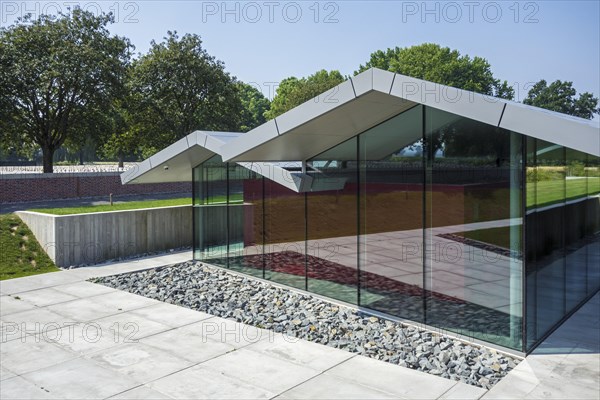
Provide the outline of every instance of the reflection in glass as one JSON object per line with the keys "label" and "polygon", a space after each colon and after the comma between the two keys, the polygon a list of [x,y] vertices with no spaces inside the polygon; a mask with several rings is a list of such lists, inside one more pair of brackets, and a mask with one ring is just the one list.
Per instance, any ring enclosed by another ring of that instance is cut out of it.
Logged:
{"label": "reflection in glass", "polygon": [[193,215],[195,228],[194,237],[194,258],[221,266],[227,266],[227,236],[228,232],[227,225],[227,168],[220,156],[215,156],[193,169],[194,183]]}
{"label": "reflection in glass", "polygon": [[536,301],[537,305],[536,326],[538,335],[543,334],[562,318],[565,313],[565,262],[564,235],[565,227],[564,216],[565,210],[566,176],[565,149],[561,146],[538,140],[536,146],[537,175],[536,180],[536,214],[535,233],[528,244],[536,253],[537,280]]}
{"label": "reflection in glass", "polygon": [[307,252],[308,290],[320,294],[354,304],[358,303],[358,261],[357,220],[357,138],[355,137],[309,160],[307,173],[312,179],[312,191],[307,194]]}
{"label": "reflection in glass", "polygon": [[360,239],[361,283],[360,304],[373,309],[417,321],[423,321],[423,229],[423,117],[423,106],[417,106],[371,129],[360,135],[360,213]]}
{"label": "reflection in glass", "polygon": [[426,323],[517,349],[521,348],[522,283],[521,204],[521,136],[495,127],[426,107],[427,163],[425,279],[426,285]]}

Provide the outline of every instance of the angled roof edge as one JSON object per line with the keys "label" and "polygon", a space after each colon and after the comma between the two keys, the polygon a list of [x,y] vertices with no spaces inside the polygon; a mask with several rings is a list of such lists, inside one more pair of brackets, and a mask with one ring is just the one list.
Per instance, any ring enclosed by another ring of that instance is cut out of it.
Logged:
{"label": "angled roof edge", "polygon": [[[306,160],[417,104],[421,104],[464,117],[594,155],[600,157],[600,127],[592,121],[481,94],[406,76],[375,68],[371,68],[241,136],[228,143],[222,150],[223,159],[227,161],[254,161],[258,159],[266,161],[286,160],[291,158]],[[373,116],[358,115],[357,107],[351,108],[355,101],[366,107],[372,106]],[[329,128],[322,131],[315,127],[319,121]],[[330,123],[337,113],[337,125]],[[297,136],[304,136],[304,144]],[[298,146],[307,148],[304,152]]]}
{"label": "angled roof edge", "polygon": [[[130,184],[176,182],[188,182],[192,180],[191,172],[192,168],[216,155],[220,155],[220,150],[227,142],[218,138],[223,136],[236,137],[241,133],[225,132],[195,131],[121,174],[122,184]],[[296,192],[306,191],[310,186],[312,178],[306,175],[292,173],[284,168],[270,163],[256,162],[252,163],[237,163],[285,187]]]}

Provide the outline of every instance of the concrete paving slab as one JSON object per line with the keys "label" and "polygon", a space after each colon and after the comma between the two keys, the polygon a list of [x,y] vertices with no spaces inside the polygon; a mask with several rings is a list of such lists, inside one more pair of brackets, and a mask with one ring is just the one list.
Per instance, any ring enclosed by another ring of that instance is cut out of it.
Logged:
{"label": "concrete paving slab", "polygon": [[61,303],[77,299],[77,297],[54,289],[53,287],[48,287],[50,288],[46,288],[25,292],[18,295],[24,301],[38,307],[43,307],[54,304]]}
{"label": "concrete paving slab", "polygon": [[0,381],[14,377],[16,374],[3,367],[0,364]]}
{"label": "concrete paving slab", "polygon": [[3,294],[13,294],[50,287],[61,284],[76,282],[82,280],[82,279],[66,270],[62,271],[52,272],[36,275],[20,278],[0,281],[0,286]]}
{"label": "concrete paving slab", "polygon": [[112,315],[95,321],[102,326],[107,326],[109,334],[121,336],[116,341],[127,343],[136,342],[145,337],[153,335],[173,329],[169,326],[165,324],[149,319],[144,316],[134,313],[135,310]]}
{"label": "concrete paving slab", "polygon": [[57,399],[61,397],[55,397],[44,388],[36,385],[18,376],[17,376],[10,379],[3,381],[0,387],[0,398],[2,399],[26,400],[49,399]]}
{"label": "concrete paving slab", "polygon": [[285,392],[280,396],[275,399],[311,399],[334,400],[344,400],[391,399],[397,399],[400,397],[365,386],[359,384],[352,380],[348,380],[332,375],[323,374],[316,377]]}
{"label": "concrete paving slab", "polygon": [[166,395],[148,387],[143,385],[111,397],[108,399],[121,400],[164,400],[171,399],[173,398]]}
{"label": "concrete paving slab", "polygon": [[263,354],[244,349],[238,349],[238,350],[210,360],[202,364],[203,367],[246,382],[251,385],[262,388],[265,390],[280,393],[302,383],[319,374],[317,370],[299,365]]}
{"label": "concrete paving slab", "polygon": [[[140,343],[160,349],[190,362],[199,363],[225,354],[234,350],[235,347],[223,342],[210,339],[201,335],[185,332],[180,329],[174,329],[168,331],[147,337],[140,340]],[[181,340],[183,336],[186,340]]]}
{"label": "concrete paving slab", "polygon": [[459,382],[440,397],[439,396],[439,400],[469,400],[467,399],[475,400],[480,399],[488,390],[474,386],[460,383]]}
{"label": "concrete paving slab", "polygon": [[277,394],[224,374],[211,368],[206,368],[201,365],[199,365],[168,376],[148,384],[149,387],[176,399],[269,399],[273,397]]}
{"label": "concrete paving slab", "polygon": [[31,334],[49,332],[56,329],[60,329],[72,323],[72,319],[51,311],[46,308],[36,308],[30,309],[32,310],[15,313],[0,317],[2,324],[2,340],[7,341],[22,337],[26,334]]}
{"label": "concrete paving slab", "polygon": [[355,354],[314,343],[302,340],[282,334],[276,334],[272,340],[263,340],[254,344],[248,345],[245,349],[258,352],[273,357],[299,365],[308,367],[322,372],[350,358],[355,356]]}
{"label": "concrete paving slab", "polygon": [[158,301],[128,293],[120,291],[116,291],[95,296],[71,301],[47,307],[48,309],[64,316],[80,322],[91,321],[135,309],[158,304]]}
{"label": "concrete paving slab", "polygon": [[93,361],[79,358],[45,368],[23,375],[22,377],[37,386],[42,387],[48,390],[49,394],[58,398],[67,399],[102,399],[125,391],[140,385],[131,379],[117,372],[102,367]]}
{"label": "concrete paving slab", "polygon": [[183,326],[213,317],[212,315],[178,306],[161,302],[158,304],[134,310],[130,313],[144,317],[150,320],[155,321],[173,328]]}
{"label": "concrete paving slab", "polygon": [[76,358],[77,355],[53,343],[44,340],[43,335],[28,335],[20,339],[1,343],[0,348],[0,357],[3,366],[12,372],[19,375],[55,365],[62,362]]}
{"label": "concrete paving slab", "polygon": [[86,354],[113,347],[125,342],[125,337],[119,334],[119,330],[110,319],[91,322],[81,323],[75,323],[58,331],[46,334],[46,339],[53,342],[59,346],[80,356]]}
{"label": "concrete paving slab", "polygon": [[560,379],[552,380],[552,379],[544,381],[538,385],[523,398],[530,399],[558,399],[562,400],[567,399],[590,400],[596,400],[600,397],[600,393],[597,387],[593,388],[580,385],[565,385],[564,380],[559,378]]}
{"label": "concrete paving slab", "polygon": [[128,343],[87,355],[84,357],[94,361],[109,370],[115,371],[141,384],[146,383],[174,373],[193,365],[193,363],[175,356],[157,348],[140,343]]}
{"label": "concrete paving slab", "polygon": [[210,339],[228,344],[236,348],[244,347],[250,344],[256,343],[262,340],[271,340],[275,336],[274,332],[252,326],[246,325],[230,320],[217,317],[214,317],[179,328],[184,335],[190,333],[203,336]]}
{"label": "concrete paving slab", "polygon": [[4,317],[10,314],[20,312],[27,311],[36,307],[33,304],[23,301],[19,295],[15,297],[7,295],[2,295],[4,296],[0,296],[0,316]]}
{"label": "concrete paving slab", "polygon": [[[488,391],[482,398],[487,399],[502,399],[511,398],[526,399],[549,398],[569,398],[598,399],[600,391],[600,356],[598,348],[600,347],[600,330],[594,322],[600,320],[600,316],[597,308],[600,300],[600,294],[597,294],[558,329],[502,380]],[[584,344],[579,344],[583,340]]]}
{"label": "concrete paving slab", "polygon": [[354,357],[325,372],[325,374],[333,375],[350,380],[362,385],[380,390],[391,394],[400,398],[417,399],[435,399],[443,395],[457,383],[453,381],[388,363],[365,357]]}
{"label": "concrete paving slab", "polygon": [[119,291],[116,289],[110,288],[106,286],[85,281],[55,286],[52,288],[61,292],[80,298],[85,298],[102,294],[110,293]]}

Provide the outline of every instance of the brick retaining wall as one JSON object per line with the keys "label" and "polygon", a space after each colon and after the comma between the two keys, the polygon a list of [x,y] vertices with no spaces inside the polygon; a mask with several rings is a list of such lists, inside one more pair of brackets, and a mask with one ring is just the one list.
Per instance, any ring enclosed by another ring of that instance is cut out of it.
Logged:
{"label": "brick retaining wall", "polygon": [[114,196],[140,194],[175,193],[188,192],[191,196],[192,186],[191,182],[121,185],[120,172],[98,172],[94,173],[76,173],[42,174],[37,173],[25,174],[7,174],[0,176],[0,203],[9,203],[39,201],[58,199],[70,199],[92,197],[108,197],[111,192]]}

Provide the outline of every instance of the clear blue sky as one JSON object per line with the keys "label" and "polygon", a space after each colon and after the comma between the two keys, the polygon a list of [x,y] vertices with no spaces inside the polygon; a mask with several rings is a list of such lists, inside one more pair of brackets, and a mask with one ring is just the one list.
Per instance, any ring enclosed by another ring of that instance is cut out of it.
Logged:
{"label": "clear blue sky", "polygon": [[[429,42],[438,43],[472,56],[481,56],[489,61],[496,76],[515,85],[518,101],[526,95],[526,85],[542,78],[549,80],[571,80],[578,91],[590,91],[600,96],[600,1],[536,1],[532,2],[488,1],[425,2],[419,1],[267,1],[246,2],[198,1],[81,1],[76,3],[89,10],[117,11],[117,23],[110,28],[113,32],[130,38],[138,51],[146,52],[152,39],[160,41],[168,30],[177,30],[180,34],[195,33],[200,35],[208,52],[224,62],[227,70],[241,81],[258,83],[268,95],[270,82],[277,82],[289,76],[306,76],[320,69],[338,69],[344,74],[352,74],[361,63],[365,63],[374,50],[397,46],[403,47]],[[67,0],[54,2],[1,1],[2,25],[28,9],[35,12],[52,11],[58,6],[65,10]]]}

